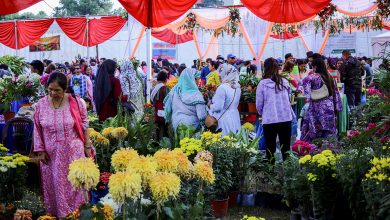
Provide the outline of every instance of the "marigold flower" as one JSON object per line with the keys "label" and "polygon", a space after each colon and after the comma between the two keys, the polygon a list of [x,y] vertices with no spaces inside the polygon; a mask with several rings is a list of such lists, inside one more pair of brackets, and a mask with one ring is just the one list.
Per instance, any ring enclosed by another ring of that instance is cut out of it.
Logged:
{"label": "marigold flower", "polygon": [[108,128],[104,128],[102,132],[102,135],[106,137],[110,137],[112,133],[112,131],[115,129],[112,127],[106,127]]}
{"label": "marigold flower", "polygon": [[156,175],[157,171],[157,164],[153,157],[149,156],[141,156],[139,157],[134,159],[129,162],[127,169],[133,171],[134,171],[140,174],[142,179],[142,184],[144,188],[147,187],[151,178]]}
{"label": "marigold flower", "polygon": [[105,220],[114,220],[115,216],[115,213],[113,209],[110,205],[104,204],[102,208],[103,209],[104,217]]}
{"label": "marigold flower", "polygon": [[91,158],[80,158],[82,159],[74,160],[69,166],[69,170],[68,177],[67,177],[70,182],[75,189],[83,189],[88,190],[92,189],[97,185],[99,181],[100,173],[97,164],[95,164]]}
{"label": "marigold flower", "polygon": [[18,209],[14,215],[14,219],[17,220],[32,220],[32,212],[30,210],[26,210]]}
{"label": "marigold flower", "polygon": [[117,172],[118,171],[124,171],[127,167],[130,161],[131,161],[138,158],[139,157],[138,153],[134,149],[128,148],[125,148],[115,151],[111,158],[111,164]]}
{"label": "marigold flower", "polygon": [[246,122],[246,124],[245,122],[243,126],[242,124],[242,128],[246,129],[251,132],[253,132],[255,129],[254,125],[252,123]]}
{"label": "marigold flower", "polygon": [[111,133],[112,137],[114,137],[114,138],[123,140],[124,139],[128,136],[128,132],[126,128],[122,127],[118,127],[118,128],[113,129]]}
{"label": "marigold flower", "polygon": [[197,140],[193,138],[182,138],[184,139],[180,140],[180,147],[183,152],[188,156],[195,154],[200,151],[203,150],[202,142],[201,140]]}
{"label": "marigold flower", "polygon": [[135,172],[118,172],[114,174],[113,173],[110,177],[109,186],[109,191],[114,201],[120,204],[123,204],[126,200],[128,198],[133,200],[137,199],[142,191],[142,182],[140,174],[139,174]]}
{"label": "marigold flower", "polygon": [[176,172],[178,169],[179,163],[180,162],[175,159],[177,159],[175,154],[173,154],[170,150],[166,149],[161,149],[154,154],[154,158],[157,164],[157,168],[159,171]]}
{"label": "marigold flower", "polygon": [[215,174],[214,176],[213,170],[210,164],[211,163],[209,163],[205,161],[198,161],[194,166],[194,170],[196,175],[203,181],[208,184],[210,184],[214,183],[215,179]]}
{"label": "marigold flower", "polygon": [[52,216],[48,215],[43,215],[45,216],[41,216],[36,220],[56,220],[56,218]]}
{"label": "marigold flower", "polygon": [[181,186],[180,179],[176,174],[170,173],[160,173],[151,179],[150,186],[153,199],[159,204],[161,204],[167,201],[171,198],[176,198],[178,195],[180,191]]}

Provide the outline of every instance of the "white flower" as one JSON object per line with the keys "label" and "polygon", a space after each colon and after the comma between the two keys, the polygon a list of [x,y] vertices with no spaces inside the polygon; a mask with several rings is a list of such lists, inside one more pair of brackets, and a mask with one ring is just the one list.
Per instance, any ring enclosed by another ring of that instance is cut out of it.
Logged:
{"label": "white flower", "polygon": [[7,172],[8,171],[7,167],[1,166],[0,167],[0,172]]}
{"label": "white flower", "polygon": [[28,80],[26,75],[19,75],[19,77],[17,79],[17,83],[21,85],[24,85]]}
{"label": "white flower", "polygon": [[111,194],[109,192],[105,197],[101,198],[99,202],[100,203],[104,205],[108,205],[116,212],[114,213],[119,213],[120,209],[120,206],[116,203],[115,202],[112,198]]}

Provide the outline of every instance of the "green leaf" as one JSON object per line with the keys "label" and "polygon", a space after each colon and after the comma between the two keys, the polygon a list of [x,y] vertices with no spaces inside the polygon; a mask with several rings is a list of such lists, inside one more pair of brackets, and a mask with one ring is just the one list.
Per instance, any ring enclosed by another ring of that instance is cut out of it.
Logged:
{"label": "green leaf", "polygon": [[174,219],[174,216],[171,208],[169,207],[163,207],[164,212],[169,218]]}

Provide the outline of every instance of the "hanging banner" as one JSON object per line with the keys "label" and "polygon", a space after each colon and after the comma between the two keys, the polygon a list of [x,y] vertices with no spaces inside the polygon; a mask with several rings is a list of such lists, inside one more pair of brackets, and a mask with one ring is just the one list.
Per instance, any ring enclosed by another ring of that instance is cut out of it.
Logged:
{"label": "hanging banner", "polygon": [[352,53],[356,53],[356,33],[342,32],[340,34],[330,35],[326,44],[323,54],[327,56],[341,56],[342,51],[344,50],[348,50]]}
{"label": "hanging banner", "polygon": [[176,59],[176,47],[175,45],[163,42],[159,42],[161,43],[153,43],[152,55],[152,59],[156,59],[160,57],[163,59],[174,60]]}
{"label": "hanging banner", "polygon": [[58,36],[53,36],[49,37],[41,38],[33,43],[33,44],[29,46],[29,50],[30,52],[34,52],[49,51],[60,50],[60,35],[56,35]]}

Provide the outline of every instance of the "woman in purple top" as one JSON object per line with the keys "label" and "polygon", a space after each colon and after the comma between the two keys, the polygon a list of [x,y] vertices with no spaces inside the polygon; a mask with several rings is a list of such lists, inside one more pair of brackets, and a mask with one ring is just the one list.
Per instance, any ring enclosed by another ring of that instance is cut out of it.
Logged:
{"label": "woman in purple top", "polygon": [[[336,111],[339,112],[342,110],[342,106],[340,96],[337,87],[336,82],[328,72],[325,63],[322,58],[317,58],[312,63],[314,74],[308,76],[303,82],[304,94],[309,105],[308,109],[304,117],[303,123],[301,140],[308,142],[312,142],[314,139],[321,138],[326,138],[333,135],[336,135],[337,131],[336,126]],[[324,84],[326,85],[329,95],[323,99],[317,100],[313,100],[311,97],[312,90],[319,90]]]}
{"label": "woman in purple top", "polygon": [[265,141],[267,149],[267,158],[273,161],[273,155],[276,149],[276,137],[278,136],[283,156],[283,160],[285,160],[287,155],[286,152],[290,150],[291,132],[291,122],[295,116],[290,103],[290,91],[289,82],[279,74],[279,67],[276,60],[273,58],[267,58],[264,63],[264,73],[263,78],[260,82],[256,92],[256,105],[258,113],[262,118],[262,122]]}

